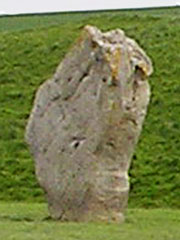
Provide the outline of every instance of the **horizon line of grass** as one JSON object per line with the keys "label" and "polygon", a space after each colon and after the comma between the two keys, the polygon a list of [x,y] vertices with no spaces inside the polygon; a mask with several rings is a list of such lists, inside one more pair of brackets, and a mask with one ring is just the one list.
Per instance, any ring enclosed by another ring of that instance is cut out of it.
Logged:
{"label": "horizon line of grass", "polygon": [[123,12],[144,11],[158,10],[162,10],[173,9],[180,8],[180,6],[174,5],[170,6],[149,7],[135,8],[131,8],[107,9],[88,10],[77,10],[63,11],[45,12],[26,13],[22,13],[8,14],[4,14],[0,15],[0,18],[7,17],[16,17],[41,16],[45,15],[46,16],[51,15],[68,14],[75,14],[94,13],[98,13],[119,12]]}

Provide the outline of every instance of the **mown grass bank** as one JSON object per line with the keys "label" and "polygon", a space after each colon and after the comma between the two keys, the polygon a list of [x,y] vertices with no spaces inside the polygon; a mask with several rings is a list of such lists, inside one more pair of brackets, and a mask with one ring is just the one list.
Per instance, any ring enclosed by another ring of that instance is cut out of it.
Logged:
{"label": "mown grass bank", "polygon": [[180,211],[167,209],[153,209],[149,210],[139,209],[129,209],[126,214],[126,222],[122,224],[108,223],[86,223],[64,222],[64,223],[48,219],[48,212],[45,204],[15,203],[4,203],[0,202],[0,235],[2,240],[54,240],[58,239],[65,240],[118,240],[130,240],[134,239],[145,240],[179,240],[180,232]]}
{"label": "mown grass bank", "polygon": [[59,14],[43,16],[1,17],[0,22],[0,117],[0,200],[44,201],[43,194],[35,179],[33,162],[24,140],[24,130],[33,102],[35,92],[40,84],[51,77],[57,66],[80,33],[84,25],[89,24],[95,25],[104,31],[116,28],[122,28],[128,36],[135,38],[153,60],[154,66],[154,73],[150,80],[152,91],[152,96],[148,114],[140,140],[133,158],[132,166],[130,172],[131,186],[130,207],[180,207],[180,160],[180,142],[179,138],[180,124],[180,104],[179,100],[180,90],[179,78],[180,74],[179,64],[180,60],[180,8],[163,9],[139,11],[116,11],[96,13]]}

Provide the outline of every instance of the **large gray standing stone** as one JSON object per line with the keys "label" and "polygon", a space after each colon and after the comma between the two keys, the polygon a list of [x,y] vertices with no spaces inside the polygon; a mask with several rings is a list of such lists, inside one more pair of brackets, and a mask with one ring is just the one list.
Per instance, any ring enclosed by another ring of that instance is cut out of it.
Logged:
{"label": "large gray standing stone", "polygon": [[41,186],[46,192],[51,216],[56,219],[76,221],[102,220],[107,221],[123,221],[123,212],[127,203],[129,187],[128,178],[128,171],[131,158],[141,130],[150,96],[149,84],[146,79],[152,73],[152,65],[150,60],[135,41],[125,36],[124,32],[119,29],[104,33],[92,26],[86,26],[80,38],[61,63],[52,79],[42,84],[37,92],[32,112],[26,130],[26,138],[35,160],[36,175]]}

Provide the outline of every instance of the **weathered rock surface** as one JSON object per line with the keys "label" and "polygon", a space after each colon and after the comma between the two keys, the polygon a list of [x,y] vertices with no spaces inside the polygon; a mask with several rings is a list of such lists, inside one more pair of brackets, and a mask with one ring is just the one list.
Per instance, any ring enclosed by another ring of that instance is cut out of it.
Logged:
{"label": "weathered rock surface", "polygon": [[102,220],[107,221],[123,221],[123,212],[127,203],[129,187],[128,178],[128,171],[131,158],[141,130],[150,96],[149,84],[146,79],[152,72],[151,61],[135,41],[125,36],[124,32],[119,29],[104,33],[91,26],[87,26],[74,47],[60,64],[53,78],[45,82],[39,89],[36,95],[33,109],[26,130],[26,138],[35,160],[36,175],[40,184],[46,193],[51,216],[56,219],[76,221]]}

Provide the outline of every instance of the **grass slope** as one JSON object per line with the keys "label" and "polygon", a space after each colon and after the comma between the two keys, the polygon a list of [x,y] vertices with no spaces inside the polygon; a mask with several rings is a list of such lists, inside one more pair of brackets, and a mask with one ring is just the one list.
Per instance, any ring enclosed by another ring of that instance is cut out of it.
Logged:
{"label": "grass slope", "polygon": [[161,209],[155,210],[133,209],[129,209],[126,214],[127,215],[125,223],[121,225],[113,223],[84,223],[66,222],[62,223],[56,221],[48,220],[48,213],[45,204],[20,204],[15,203],[7,204],[0,202],[0,235],[2,240],[42,240],[53,240],[57,239],[66,240],[118,240],[129,240],[133,239],[146,240],[179,240],[180,232],[180,211],[175,210]]}
{"label": "grass slope", "polygon": [[130,207],[157,207],[161,206],[180,207],[180,163],[179,159],[180,153],[180,142],[179,138],[180,124],[180,104],[179,100],[180,90],[179,78],[180,74],[180,56],[179,52],[180,46],[180,9],[176,8],[151,10],[119,11],[87,13],[61,14],[37,16],[0,17],[0,118],[0,196],[0,200],[14,200],[43,201],[43,194],[35,179],[33,163],[24,140],[24,130],[33,102],[35,92],[40,84],[52,76],[57,66],[80,33],[83,26],[87,24],[93,24],[105,31],[115,28],[123,28],[127,35],[136,39],[152,59],[155,67],[153,75],[150,80],[152,91],[152,98],[142,135],[133,158],[132,166],[130,172],[131,182]]}

